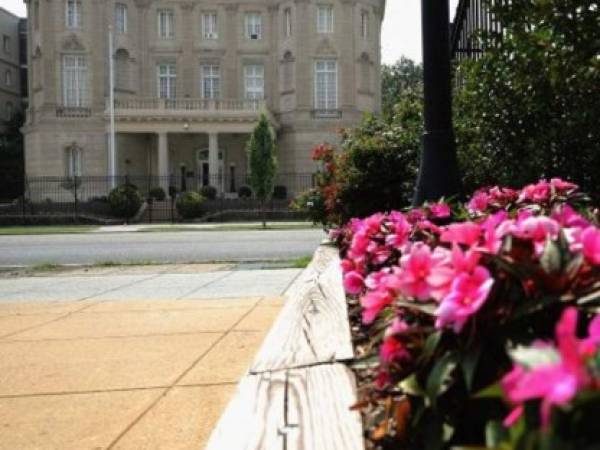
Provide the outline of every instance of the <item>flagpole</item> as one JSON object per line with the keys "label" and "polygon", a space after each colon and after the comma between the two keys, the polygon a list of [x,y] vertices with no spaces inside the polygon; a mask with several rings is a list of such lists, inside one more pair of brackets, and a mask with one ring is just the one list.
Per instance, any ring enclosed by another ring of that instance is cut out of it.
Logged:
{"label": "flagpole", "polygon": [[109,167],[110,185],[112,189],[116,187],[116,147],[115,128],[114,105],[114,60],[113,37],[113,30],[112,25],[109,25],[108,30],[108,35],[109,43],[108,41],[109,53],[109,105],[110,125],[109,148],[109,159],[108,163]]}

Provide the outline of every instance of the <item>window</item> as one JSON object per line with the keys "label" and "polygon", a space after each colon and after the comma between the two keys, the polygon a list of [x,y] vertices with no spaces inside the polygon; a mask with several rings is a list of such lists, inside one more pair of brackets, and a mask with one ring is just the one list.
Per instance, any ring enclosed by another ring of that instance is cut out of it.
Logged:
{"label": "window", "polygon": [[123,34],[127,33],[128,24],[127,21],[127,5],[120,3],[115,3],[115,28],[117,33]]}
{"label": "window", "polygon": [[204,13],[202,16],[202,33],[204,39],[218,39],[217,18],[217,13],[213,12],[208,13]]}
{"label": "window", "polygon": [[173,10],[167,9],[158,10],[158,34],[161,39],[174,39],[174,23],[175,19]]}
{"label": "window", "polygon": [[264,65],[246,65],[244,69],[245,98],[252,99],[258,100],[264,98]]}
{"label": "window", "polygon": [[334,60],[322,60],[315,63],[315,107],[319,110],[333,110],[337,109],[337,62]]}
{"label": "window", "polygon": [[10,121],[13,118],[14,114],[14,106],[11,102],[7,102],[5,106],[5,117],[6,121]]}
{"label": "window", "polygon": [[368,12],[362,10],[361,15],[361,35],[363,39],[367,39],[368,37],[368,28],[369,16]]}
{"label": "window", "polygon": [[3,35],[3,52],[9,54],[10,52],[10,37],[7,35]]}
{"label": "window", "polygon": [[257,40],[262,39],[262,15],[259,13],[247,13],[245,17],[245,22],[246,38],[253,40]]}
{"label": "window", "polygon": [[174,99],[176,96],[176,66],[173,64],[159,64],[158,67],[158,94],[159,98],[166,99]]}
{"label": "window", "polygon": [[333,5],[319,5],[317,13],[317,33],[333,33],[333,27],[334,23],[333,14]]}
{"label": "window", "polygon": [[291,9],[287,7],[284,11],[284,21],[283,25],[284,29],[283,28],[284,36],[289,38],[292,34],[292,24]]}
{"label": "window", "polygon": [[131,89],[130,76],[130,60],[129,53],[124,49],[118,49],[115,55],[115,86],[117,90],[124,90],[126,91]]}
{"label": "window", "polygon": [[66,148],[66,176],[69,178],[77,177],[81,176],[81,156],[82,150],[76,145],[74,144]]}
{"label": "window", "polygon": [[220,69],[218,65],[213,64],[201,65],[201,84],[202,98],[209,99],[216,99],[220,98]]}
{"label": "window", "polygon": [[85,55],[64,55],[63,60],[63,98],[64,106],[71,107],[82,107],[86,106],[87,98],[87,80],[88,74],[87,61]]}
{"label": "window", "polygon": [[81,26],[81,13],[82,5],[81,0],[67,0],[66,5],[66,24],[67,28],[72,29],[79,29]]}
{"label": "window", "polygon": [[6,70],[5,73],[5,85],[8,86],[12,86],[12,73],[10,70]]}

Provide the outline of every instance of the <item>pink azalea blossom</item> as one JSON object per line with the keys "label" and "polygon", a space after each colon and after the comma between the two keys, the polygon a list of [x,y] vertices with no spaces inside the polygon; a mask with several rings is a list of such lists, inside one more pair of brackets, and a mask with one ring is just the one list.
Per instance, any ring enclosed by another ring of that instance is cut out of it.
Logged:
{"label": "pink azalea blossom", "polygon": [[363,323],[368,324],[373,322],[377,316],[386,306],[390,305],[393,299],[389,292],[382,290],[367,292],[360,300],[362,308],[362,317]]}
{"label": "pink azalea blossom", "polygon": [[380,357],[383,362],[388,364],[394,362],[404,361],[410,359],[410,355],[405,345],[400,341],[393,336],[389,336],[384,339],[382,346],[380,348]]}
{"label": "pink azalea blossom", "polygon": [[454,280],[450,291],[447,296],[443,298],[435,314],[437,315],[436,328],[442,328],[448,325],[452,325],[455,332],[459,333],[471,316],[477,312],[484,304],[492,287],[494,281],[489,272],[484,266],[478,266],[470,273],[463,273],[457,276]]}
{"label": "pink azalea blossom", "polygon": [[364,286],[364,279],[362,275],[355,271],[352,271],[347,273],[344,277],[344,287],[347,293],[354,295],[359,294],[363,290]]}
{"label": "pink azalea blossom", "polygon": [[581,240],[582,250],[586,260],[595,265],[600,265],[600,230],[595,227],[591,226],[584,230],[581,234]]}
{"label": "pink azalea blossom", "polygon": [[481,229],[479,225],[473,222],[465,222],[461,223],[453,223],[444,228],[440,238],[442,242],[456,243],[471,246],[476,243],[477,243],[481,235]]}
{"label": "pink azalea blossom", "polygon": [[370,273],[365,280],[365,285],[368,289],[372,290],[376,290],[383,286],[385,277],[387,277],[391,272],[391,268],[387,267],[375,272]]}

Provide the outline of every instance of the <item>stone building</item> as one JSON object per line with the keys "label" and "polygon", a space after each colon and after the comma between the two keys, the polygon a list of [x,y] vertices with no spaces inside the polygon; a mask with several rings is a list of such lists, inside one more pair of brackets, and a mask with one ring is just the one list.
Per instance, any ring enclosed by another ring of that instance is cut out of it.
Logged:
{"label": "stone building", "polygon": [[[109,175],[160,176],[158,183],[166,188],[169,178],[183,176],[192,189],[209,183],[222,192],[234,192],[247,169],[245,145],[261,113],[267,115],[277,135],[279,174],[313,173],[315,169],[309,153],[314,143],[337,141],[337,129],[357,124],[364,112],[380,110],[380,33],[386,0],[27,0],[30,103],[24,128],[27,176],[104,176]],[[116,136],[115,153],[111,153],[110,139],[108,39],[109,26],[114,32],[114,112]]]}
{"label": "stone building", "polygon": [[20,51],[22,38],[20,30],[25,21],[0,7],[0,138],[7,130],[6,124],[21,110],[23,97],[21,76],[22,70],[25,70],[20,59]]}

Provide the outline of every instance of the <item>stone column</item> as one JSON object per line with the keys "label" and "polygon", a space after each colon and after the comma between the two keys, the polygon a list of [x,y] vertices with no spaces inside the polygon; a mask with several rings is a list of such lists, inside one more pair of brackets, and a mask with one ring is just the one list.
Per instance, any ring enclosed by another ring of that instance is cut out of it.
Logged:
{"label": "stone column", "polygon": [[158,167],[157,174],[160,178],[159,179],[159,185],[164,189],[166,194],[168,195],[169,182],[168,151],[168,138],[166,132],[158,132],[158,152],[157,165]]}
{"label": "stone column", "polygon": [[222,191],[222,181],[219,175],[219,164],[218,133],[208,133],[209,151],[209,184],[217,189],[218,194],[220,195]]}

